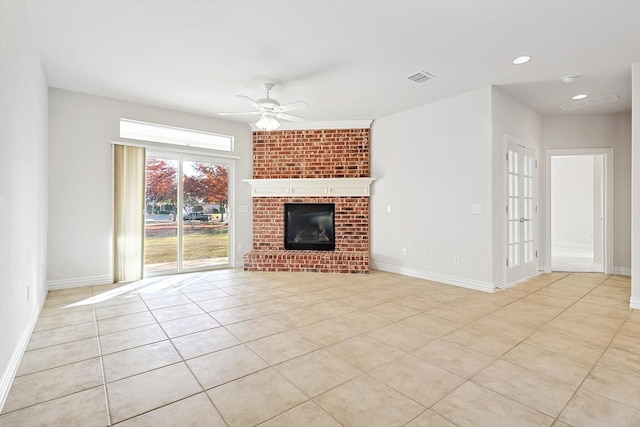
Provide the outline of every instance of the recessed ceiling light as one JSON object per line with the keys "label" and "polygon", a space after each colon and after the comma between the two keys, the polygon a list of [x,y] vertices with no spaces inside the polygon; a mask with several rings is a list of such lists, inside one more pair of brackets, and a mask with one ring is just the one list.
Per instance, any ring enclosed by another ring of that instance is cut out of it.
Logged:
{"label": "recessed ceiling light", "polygon": [[587,94],[578,94],[572,97],[573,100],[578,100],[583,99],[587,97]]}
{"label": "recessed ceiling light", "polygon": [[570,75],[572,74],[562,77],[561,80],[562,82],[568,84],[573,82],[577,77],[576,75]]}
{"label": "recessed ceiling light", "polygon": [[516,58],[513,60],[513,64],[517,65],[521,65],[526,63],[530,61],[531,60],[531,56],[528,56],[524,55],[526,56],[521,56]]}

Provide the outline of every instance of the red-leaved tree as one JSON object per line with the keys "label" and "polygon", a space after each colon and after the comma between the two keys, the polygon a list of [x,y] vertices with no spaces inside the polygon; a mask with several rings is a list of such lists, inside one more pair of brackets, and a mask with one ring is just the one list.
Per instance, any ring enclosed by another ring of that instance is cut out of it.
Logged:
{"label": "red-leaved tree", "polygon": [[[197,163],[193,165],[194,169],[194,179],[198,179],[198,188],[206,201],[210,203],[216,203],[220,205],[222,213],[226,212],[228,200],[228,166],[224,165],[208,163]],[[186,179],[185,181],[185,192],[186,190]],[[222,215],[220,219],[224,219]]]}
{"label": "red-leaved tree", "polygon": [[162,204],[169,204],[173,205],[175,215],[175,206],[177,195],[177,179],[175,161],[170,161],[154,158],[148,158],[146,172],[146,202],[147,206],[156,206]]}

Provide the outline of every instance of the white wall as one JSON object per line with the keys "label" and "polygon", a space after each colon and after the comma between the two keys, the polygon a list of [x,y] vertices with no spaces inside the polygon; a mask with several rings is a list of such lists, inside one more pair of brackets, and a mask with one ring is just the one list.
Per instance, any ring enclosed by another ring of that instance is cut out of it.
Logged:
{"label": "white wall", "polygon": [[[252,178],[252,132],[248,125],[127,102],[52,88],[49,95],[50,101],[49,189],[48,284],[55,287],[75,286],[110,282],[112,278],[112,243],[113,235],[112,192],[112,165],[111,142],[119,140],[119,119],[124,118],[231,135],[235,137],[235,150],[233,154],[242,157],[236,164],[235,178],[236,195],[235,206],[230,206],[236,213],[238,204],[251,206],[249,187],[242,179]],[[241,243],[247,248],[252,248],[252,229],[251,212],[235,214],[236,237],[235,248]],[[237,261],[242,263],[242,253],[235,253]]]}
{"label": "white wall", "polygon": [[[371,204],[373,267],[384,270],[489,291],[503,285],[505,253],[503,237],[505,224],[504,209],[504,136],[509,135],[536,147],[541,139],[541,117],[528,107],[494,87],[488,87],[377,120],[372,127],[372,177],[376,177]],[[473,204],[482,204],[482,214],[472,214]],[[453,255],[460,255],[460,264],[453,264]],[[402,256],[402,248],[407,249],[407,256]],[[429,259],[430,252],[434,252],[435,258]],[[386,211],[391,204],[391,213]]]}
{"label": "white wall", "polygon": [[[630,207],[631,197],[631,112],[614,114],[592,114],[545,116],[543,120],[544,149],[592,148],[613,148],[613,272],[619,274],[629,274],[631,265],[631,211]],[[541,171],[540,189],[544,191],[546,184],[546,175]]]}
{"label": "white wall", "polygon": [[[465,286],[488,290],[493,289],[492,260],[492,187],[491,88],[488,87],[376,120],[372,127],[371,176],[376,178],[371,201],[371,253],[374,268]],[[472,204],[483,204],[483,214],[472,214]],[[459,255],[460,264],[453,264],[453,255]],[[434,252],[435,258],[429,259],[430,252]],[[406,256],[401,255],[403,247],[407,252]],[[392,212],[386,212],[389,205]]]}
{"label": "white wall", "polygon": [[0,2],[0,147],[0,260],[0,410],[3,405],[19,363],[47,293],[45,284],[47,220],[47,87],[36,44],[30,34],[30,25],[23,2]]}
{"label": "white wall", "polygon": [[632,65],[632,128],[631,137],[633,149],[632,150],[632,163],[633,167],[632,174],[632,196],[630,202],[633,217],[631,249],[631,253],[633,254],[631,266],[631,308],[640,309],[640,61]]}
{"label": "white wall", "polygon": [[[542,117],[536,112],[521,102],[505,94],[498,87],[492,87],[492,123],[493,175],[492,179],[493,197],[493,252],[494,256],[493,269],[493,282],[498,285],[503,282],[506,271],[506,240],[505,236],[507,219],[505,210],[506,204],[505,184],[506,169],[505,146],[504,137],[508,136],[511,140],[515,139],[519,143],[537,151],[538,158],[540,158],[539,148],[542,140]],[[542,215],[538,215],[538,242],[539,262],[543,259],[541,250],[544,246],[544,234],[540,231],[545,229]],[[538,197],[539,212],[544,212],[541,203],[543,199]]]}
{"label": "white wall", "polygon": [[551,163],[551,180],[554,184],[551,193],[551,211],[552,215],[551,228],[552,244],[575,246],[586,249],[592,249],[593,245],[594,217],[593,219],[594,203],[593,183],[594,179],[594,156],[586,155],[584,156],[561,156],[553,157]]}

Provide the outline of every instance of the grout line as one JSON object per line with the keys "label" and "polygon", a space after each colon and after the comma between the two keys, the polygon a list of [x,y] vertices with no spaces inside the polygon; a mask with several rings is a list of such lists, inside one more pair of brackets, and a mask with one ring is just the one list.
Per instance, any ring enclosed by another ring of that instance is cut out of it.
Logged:
{"label": "grout line", "polygon": [[[229,425],[223,416],[223,415],[211,399],[203,385],[193,371],[187,362],[190,359],[185,359],[176,346],[172,339],[162,326],[153,312],[148,306],[143,298],[141,298],[158,325],[165,335],[167,339],[180,359],[182,363],[202,390],[198,393],[185,397],[183,400],[201,393],[203,393],[211,403],[216,412],[227,426]],[[200,306],[181,290],[176,288],[180,294],[186,297],[202,310]],[[146,411],[150,412],[177,402],[177,401]],[[209,317],[213,318],[210,314],[205,311],[205,314],[209,315]],[[214,318],[213,320],[217,322]],[[139,414],[135,416],[142,415]]]}
{"label": "grout line", "polygon": [[[620,331],[624,326],[634,310],[630,310],[625,319],[620,325],[609,342],[601,353],[597,360],[593,364],[592,368],[588,372],[567,401],[567,402],[563,407],[556,418],[556,421],[558,421],[560,416],[564,411],[580,389],[581,389],[584,383],[589,377],[593,371],[598,365],[598,363],[602,358],[618,335]],[[596,286],[588,293],[580,299],[585,297],[602,285],[608,281],[611,276],[610,274],[609,277],[602,282]],[[605,398],[614,401],[623,405],[628,406],[626,403],[620,402],[607,396],[601,395],[598,393],[594,393]]]}
{"label": "grout line", "polygon": [[[226,423],[220,412],[213,402],[200,382],[191,370],[187,363],[187,361],[178,350],[175,345],[172,338],[169,337],[167,333],[161,325],[157,318],[147,304],[147,301],[143,298],[139,299],[144,303],[147,310],[152,315],[156,325],[160,326],[165,336],[169,341],[180,358],[181,362],[172,363],[164,366],[169,366],[179,363],[183,363],[200,386],[201,390],[200,392],[190,395],[164,405],[151,409],[140,414],[137,414],[129,418],[133,418],[146,413],[150,412],[196,395],[200,393],[204,392],[207,397],[225,423]],[[461,325],[456,329],[450,331],[443,335],[436,337],[432,342],[442,338],[460,329],[473,324],[478,321],[491,315],[520,301],[545,289],[563,279],[572,275],[570,273],[562,276],[531,292],[527,292],[527,294],[498,307],[491,311],[483,314],[481,316]],[[565,313],[577,304],[595,292],[611,278],[611,275],[606,275],[607,277],[602,281],[594,286],[584,295],[576,299],[572,297],[573,302],[569,305],[565,307],[553,307],[561,310],[557,314],[537,327],[525,337],[517,343],[510,347],[512,349],[521,344],[534,334],[541,330],[554,320]],[[388,283],[377,283],[368,285],[365,289],[362,289],[359,293],[355,291],[351,294],[346,296],[342,296],[332,299],[318,301],[295,308],[284,310],[283,312],[300,309],[305,309],[317,305],[331,302],[340,301],[344,298],[361,295],[367,292],[381,291],[383,294],[383,301],[379,304],[384,304],[394,302],[385,297],[386,294],[382,291],[389,288],[387,287]],[[574,397],[577,392],[582,386],[604,355],[604,353],[608,350],[620,331],[628,321],[634,310],[630,310],[625,319],[621,321],[619,326],[600,355],[597,361],[593,363],[593,365],[580,384],[575,390],[565,405],[554,419],[558,420],[560,416]],[[102,349],[100,341],[100,332],[98,326],[98,322],[97,309],[95,304],[92,304],[93,313],[94,317],[93,321],[96,329],[96,335],[102,372],[104,394],[107,407],[107,419],[110,426],[111,424],[109,400],[108,398],[106,378]],[[382,341],[368,335],[372,331],[398,323],[414,316],[408,316],[410,317],[397,320],[387,319],[390,323],[360,333],[355,336],[346,338],[330,345],[321,345],[317,344],[319,348],[297,356],[287,360],[293,360],[319,350],[325,350],[332,345],[357,337],[366,336],[385,345],[390,346]],[[273,369],[277,372],[290,383],[292,383],[287,378],[276,369],[276,366],[286,362],[286,361],[281,362],[274,365],[271,364],[250,348],[247,344],[249,341],[245,342],[240,339],[240,343],[236,345],[228,347],[227,348],[235,347],[241,345],[245,346],[249,350],[266,363],[266,367],[218,385],[209,389],[209,390],[229,383],[267,369]],[[380,367],[389,365],[398,358],[408,356],[417,357],[411,355],[412,351],[406,351],[402,350],[403,354],[378,366],[368,371],[363,372],[355,377],[348,380],[320,394],[321,395],[326,393],[351,381],[368,376],[374,370]],[[243,283],[239,285],[254,288],[256,288],[246,292],[265,291],[273,290],[280,287],[287,288],[294,286],[285,284],[275,287],[263,288],[257,280],[249,283]],[[340,286],[340,283],[332,283],[322,288],[309,288],[306,283],[301,283],[305,288],[307,290],[294,294],[297,295],[307,293],[321,292],[325,290],[335,289]],[[463,385],[471,381],[475,374],[468,378],[463,378],[464,380],[460,385],[442,397],[439,401],[434,403],[419,414],[414,419],[420,416],[440,401],[448,396]],[[298,330],[311,325],[304,325],[300,327],[292,327],[287,324],[283,324],[289,329],[279,332],[255,339],[250,341],[255,341],[264,338],[282,333]],[[315,402],[315,397],[308,397],[308,400],[292,408],[287,409],[284,413],[300,406],[306,403],[311,402],[318,406],[326,413],[330,416],[335,419],[334,417]],[[187,293],[183,292],[181,288],[178,288],[176,284],[170,283],[171,286],[180,294],[184,296],[197,306],[201,308],[197,302],[193,301]],[[367,307],[363,308],[359,307],[352,307],[354,308],[353,312],[358,312],[369,313],[378,316],[377,314],[367,311],[372,307]],[[288,294],[280,295],[273,294],[273,301],[275,301],[293,296]],[[344,315],[349,313],[344,313],[328,318],[324,318],[311,324],[312,325],[326,320],[330,320]],[[463,296],[439,305],[438,308],[459,300],[470,297],[467,296]],[[412,291],[408,294],[402,296],[409,296],[420,291],[414,284],[411,285]],[[495,360],[488,365],[490,365],[503,356],[510,350],[507,350],[499,356],[489,355]],[[414,401],[403,393],[388,385],[381,381],[376,379],[386,386],[392,389],[398,393]],[[240,306],[252,306],[265,301],[259,301],[254,303],[246,302]],[[549,415],[537,409],[519,402],[518,403],[548,416]],[[229,325],[224,325],[220,324],[220,327],[229,333],[235,336],[227,327]],[[261,312],[259,318],[267,318],[273,315]],[[429,312],[430,309],[415,314],[414,317]],[[245,292],[244,292],[230,296],[238,298],[242,296]],[[210,313],[203,310],[208,316],[216,320]],[[128,330],[150,325],[141,325],[134,328],[128,328]],[[536,303],[542,306],[550,307],[548,304]],[[139,295],[138,290],[134,288],[132,291]],[[584,339],[577,338],[567,335],[569,337],[584,341]],[[275,418],[283,414],[278,414],[269,419]],[[225,292],[223,288],[218,288],[214,284],[213,286]],[[417,358],[428,363],[430,362],[421,358]],[[110,333],[117,333],[123,331],[113,331]],[[505,397],[515,401],[515,400],[506,395]],[[470,347],[466,346],[471,350],[478,351]],[[176,320],[183,319],[184,317],[179,318],[171,320]],[[483,387],[481,384],[474,383],[481,387]],[[594,316],[597,314],[589,314],[589,316]],[[440,317],[435,314],[431,315],[440,318]],[[441,416],[443,416],[435,411],[433,412]],[[449,319],[441,318],[441,319],[449,321]],[[628,407],[629,405],[619,402]],[[202,332],[200,330],[192,333]],[[191,334],[180,335],[180,337]],[[216,351],[221,351],[226,349],[220,349]],[[463,309],[467,311],[471,311],[473,310]],[[293,384],[295,388],[299,388],[294,384]],[[417,403],[424,407],[425,406],[417,402]],[[161,307],[165,309],[170,307]],[[246,320],[255,320],[255,318]],[[609,397],[604,396],[605,398],[610,399]],[[597,305],[602,306],[606,307],[606,305]],[[241,322],[235,322],[232,324],[239,323]],[[504,324],[506,328],[508,325]],[[156,369],[164,368],[163,367],[157,368]],[[351,366],[355,366],[349,363]],[[458,375],[453,373],[451,374]]]}
{"label": "grout line", "polygon": [[[468,382],[472,382],[476,385],[491,391],[544,415],[553,418],[555,423],[566,407],[575,393],[575,391],[569,399],[566,405],[561,409],[556,417],[554,417],[538,409],[525,404],[504,394],[487,388],[480,384],[473,382],[472,379],[486,368],[486,367],[467,379],[460,385],[433,404],[429,409],[458,389]],[[512,349],[521,344],[534,334],[538,332],[555,319],[571,307],[579,302],[583,298],[590,294],[594,290],[608,280],[606,277],[602,282],[595,286],[587,293],[570,305],[562,309],[557,315],[545,322],[542,326],[538,327],[519,342],[503,353],[500,356],[488,355],[496,359],[488,365],[489,366],[493,364],[498,360],[502,360],[501,358]],[[503,308],[523,299],[544,289],[571,275],[571,273],[569,273],[526,295],[500,308]],[[558,381],[558,380],[535,371],[531,371],[535,374],[543,376]],[[448,419],[438,412],[434,411],[434,412],[453,423],[453,421]],[[519,365],[515,365],[517,366],[530,371],[530,370]],[[469,323],[471,323],[484,317],[483,316]],[[575,389],[577,391],[580,386]],[[487,314],[487,316],[492,313],[492,312]],[[447,370],[447,372],[454,373]],[[480,351],[478,352],[486,354]],[[479,350],[471,349],[477,351]]]}
{"label": "grout line", "polygon": [[[172,363],[146,371],[133,374],[114,381],[119,381],[139,375],[182,363],[189,371],[191,373],[201,389],[202,386],[188,366],[180,353],[175,346],[173,342],[164,329],[152,311],[147,304],[146,300],[140,296],[137,288],[134,288],[134,292],[139,296],[142,302],[155,321],[155,323],[162,331],[165,336],[167,341],[171,344],[181,361],[179,362]],[[204,391],[205,390],[201,390],[200,392],[186,396],[177,400],[148,410],[119,421],[120,422],[135,418],[142,415],[170,405],[194,396]],[[164,341],[166,340],[161,340],[153,343],[144,344],[120,350],[111,354],[114,354],[132,349],[138,348]],[[103,367],[103,380],[105,384],[105,396],[106,394],[106,379],[104,375],[104,365]],[[154,324],[137,326],[140,327],[149,326]],[[122,330],[111,332],[112,333],[122,332]],[[127,330],[136,329],[138,327],[134,328],[124,329]],[[109,418],[109,425],[111,425],[111,421]],[[161,307],[165,309],[169,307]],[[170,285],[175,288],[173,284]],[[178,290],[181,294],[183,293],[179,290]]]}
{"label": "grout line", "polygon": [[[110,404],[108,395],[107,390],[107,386],[105,370],[104,366],[102,349],[100,341],[100,334],[99,332],[97,314],[95,304],[92,304],[94,317],[94,322],[96,334],[96,338],[98,347],[98,352],[101,369],[102,380],[103,384],[102,386],[105,399],[106,409],[107,423],[110,427],[112,423],[110,413]],[[92,294],[93,292],[93,286],[92,288]]]}

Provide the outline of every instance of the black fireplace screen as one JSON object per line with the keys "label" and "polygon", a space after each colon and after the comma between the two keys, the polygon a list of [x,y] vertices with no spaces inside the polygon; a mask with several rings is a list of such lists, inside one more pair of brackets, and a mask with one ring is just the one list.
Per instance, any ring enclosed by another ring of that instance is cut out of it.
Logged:
{"label": "black fireplace screen", "polygon": [[335,205],[327,203],[287,203],[285,206],[285,249],[290,250],[335,250]]}

